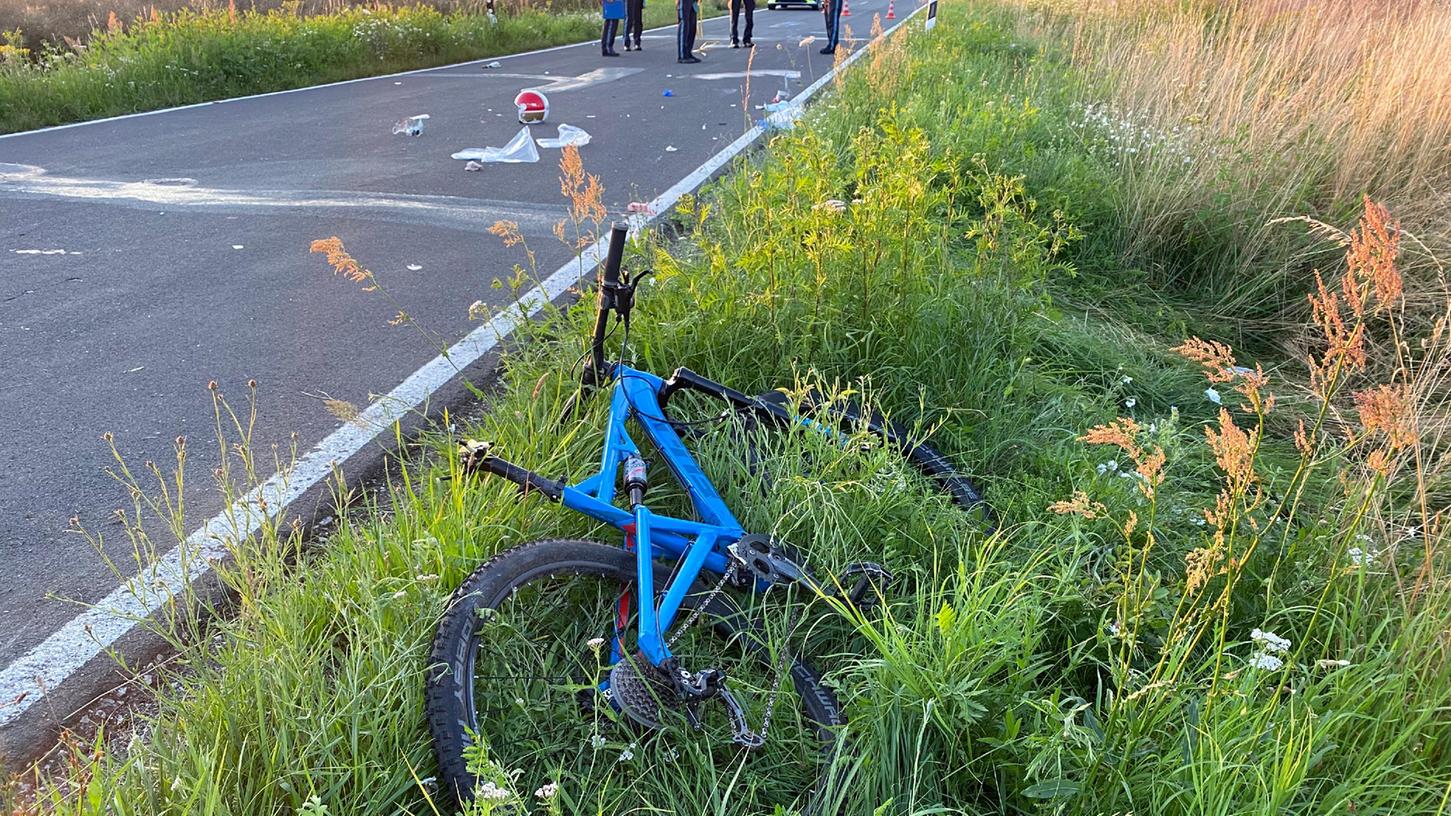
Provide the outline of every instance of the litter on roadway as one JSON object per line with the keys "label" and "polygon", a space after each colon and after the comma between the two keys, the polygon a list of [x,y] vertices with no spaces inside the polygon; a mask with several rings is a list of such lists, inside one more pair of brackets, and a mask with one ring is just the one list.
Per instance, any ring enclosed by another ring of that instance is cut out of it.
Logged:
{"label": "litter on roadway", "polygon": [[591,135],[581,128],[567,124],[559,124],[557,137],[543,137],[536,140],[539,147],[548,148],[562,148],[568,146],[580,147],[589,144],[591,140]]}
{"label": "litter on roadway", "polygon": [[421,114],[408,117],[395,123],[392,131],[394,135],[406,134],[412,136],[418,136],[422,134],[425,128],[426,121],[431,117],[427,114]]}
{"label": "litter on roadway", "polygon": [[456,160],[468,160],[484,163],[530,163],[539,161],[539,154],[529,130],[526,125],[503,147],[470,148],[453,153],[452,158]]}

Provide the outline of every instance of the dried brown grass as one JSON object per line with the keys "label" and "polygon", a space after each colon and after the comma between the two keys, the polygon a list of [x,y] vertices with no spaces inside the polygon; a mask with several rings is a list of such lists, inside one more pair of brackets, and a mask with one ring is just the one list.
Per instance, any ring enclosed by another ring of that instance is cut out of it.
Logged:
{"label": "dried brown grass", "polygon": [[[1444,258],[1451,243],[1451,72],[1446,65],[1451,33],[1451,5],[1443,0],[1314,0],[1011,0],[1024,30],[1064,43],[1073,63],[1116,108],[1161,131],[1188,130],[1183,146],[1194,160],[1186,165],[1180,154],[1163,157],[1174,166],[1154,167],[1155,158],[1141,159],[1127,175],[1126,219],[1130,241],[1162,241],[1180,225],[1212,211],[1234,213],[1236,252],[1242,264],[1264,258],[1294,230],[1272,220],[1307,209],[1340,222],[1357,210],[1363,194],[1389,205],[1416,241],[1407,241],[1402,262],[1410,276],[1420,278],[1417,296],[1434,308],[1445,288],[1422,242]],[[1285,261],[1304,270],[1312,263],[1301,257]],[[1264,294],[1243,286],[1245,299]]]}

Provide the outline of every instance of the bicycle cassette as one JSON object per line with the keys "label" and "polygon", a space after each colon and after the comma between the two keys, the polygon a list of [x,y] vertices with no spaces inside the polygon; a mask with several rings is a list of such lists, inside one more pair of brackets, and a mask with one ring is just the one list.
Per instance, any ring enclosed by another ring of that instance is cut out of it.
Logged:
{"label": "bicycle cassette", "polygon": [[648,728],[659,729],[662,723],[662,710],[675,707],[678,696],[672,683],[663,670],[650,664],[643,654],[638,653],[632,657],[622,659],[613,665],[609,672],[609,691],[612,702],[633,721]]}

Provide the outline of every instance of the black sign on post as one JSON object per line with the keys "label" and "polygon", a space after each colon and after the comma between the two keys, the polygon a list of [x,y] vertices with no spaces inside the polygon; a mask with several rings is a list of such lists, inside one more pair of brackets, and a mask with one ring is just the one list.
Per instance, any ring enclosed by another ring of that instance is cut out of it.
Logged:
{"label": "black sign on post", "polygon": [[928,7],[927,18],[924,30],[930,31],[934,28],[937,22],[938,0],[930,0]]}

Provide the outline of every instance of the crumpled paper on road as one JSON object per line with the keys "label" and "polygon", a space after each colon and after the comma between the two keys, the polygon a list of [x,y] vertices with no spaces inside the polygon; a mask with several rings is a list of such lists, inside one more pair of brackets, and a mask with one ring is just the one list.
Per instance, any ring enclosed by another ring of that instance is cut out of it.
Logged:
{"label": "crumpled paper on road", "polygon": [[527,125],[520,130],[518,134],[502,147],[471,148],[455,152],[451,157],[456,160],[470,160],[482,163],[530,163],[539,161],[539,154]]}

